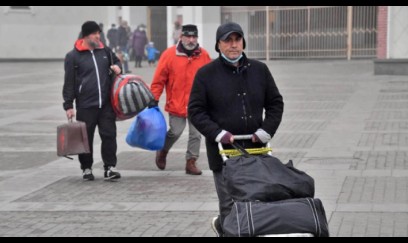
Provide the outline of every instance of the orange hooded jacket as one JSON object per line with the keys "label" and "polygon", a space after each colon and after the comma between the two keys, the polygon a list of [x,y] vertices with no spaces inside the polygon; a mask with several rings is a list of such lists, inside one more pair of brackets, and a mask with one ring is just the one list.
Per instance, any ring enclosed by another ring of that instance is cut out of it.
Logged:
{"label": "orange hooded jacket", "polygon": [[207,51],[200,47],[195,51],[191,57],[189,57],[184,53],[177,51],[177,44],[164,51],[161,56],[151,84],[151,90],[156,100],[159,100],[164,88],[166,88],[166,99],[165,110],[172,115],[183,117],[187,117],[187,108],[194,78],[197,71],[200,68],[211,61],[211,59]]}

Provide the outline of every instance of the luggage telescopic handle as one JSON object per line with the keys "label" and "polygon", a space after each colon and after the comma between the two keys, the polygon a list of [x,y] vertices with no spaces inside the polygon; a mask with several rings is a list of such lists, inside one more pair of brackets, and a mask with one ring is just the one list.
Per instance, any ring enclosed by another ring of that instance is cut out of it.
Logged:
{"label": "luggage telescopic handle", "polygon": [[[226,161],[228,158],[225,153],[220,153],[221,156],[223,161]],[[219,151],[223,151],[224,150],[221,142],[219,142],[218,145]]]}
{"label": "luggage telescopic handle", "polygon": [[[252,134],[247,134],[249,135],[233,135],[234,139],[234,141],[237,140],[251,140],[252,138]],[[226,154],[225,153],[221,153],[221,158],[222,156],[223,161],[226,161],[228,158]],[[218,145],[219,151],[223,151],[224,150],[223,146],[221,142],[219,142]],[[270,142],[269,141],[266,145],[267,148],[271,148]],[[272,152],[270,150],[267,154],[271,156],[272,156]]]}
{"label": "luggage telescopic handle", "polygon": [[243,147],[238,143],[235,141],[231,144],[232,146],[232,147],[239,151],[241,154],[242,155],[245,157],[249,157],[250,154],[246,151],[244,147]]}
{"label": "luggage telescopic handle", "polygon": [[249,135],[236,135],[232,136],[234,137],[234,140],[250,140],[252,139],[252,135],[251,134]]}

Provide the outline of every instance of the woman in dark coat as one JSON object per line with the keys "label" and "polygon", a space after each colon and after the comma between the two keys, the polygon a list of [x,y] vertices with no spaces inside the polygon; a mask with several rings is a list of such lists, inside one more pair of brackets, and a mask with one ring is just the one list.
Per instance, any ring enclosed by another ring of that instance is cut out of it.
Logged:
{"label": "woman in dark coat", "polygon": [[132,45],[135,57],[135,67],[142,67],[141,63],[143,59],[145,47],[147,45],[148,41],[147,35],[146,34],[145,27],[143,24],[138,26],[136,30],[134,31],[132,41]]}

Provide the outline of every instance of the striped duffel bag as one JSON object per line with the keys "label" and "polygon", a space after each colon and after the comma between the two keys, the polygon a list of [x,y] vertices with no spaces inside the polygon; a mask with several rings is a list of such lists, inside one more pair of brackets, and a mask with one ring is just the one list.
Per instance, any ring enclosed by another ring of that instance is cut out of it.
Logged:
{"label": "striped duffel bag", "polygon": [[112,89],[112,99],[111,97],[112,106],[116,114],[118,120],[125,120],[134,117],[148,106],[150,102],[154,101],[154,97],[151,92],[149,88],[140,76],[134,75],[118,75],[115,80]]}

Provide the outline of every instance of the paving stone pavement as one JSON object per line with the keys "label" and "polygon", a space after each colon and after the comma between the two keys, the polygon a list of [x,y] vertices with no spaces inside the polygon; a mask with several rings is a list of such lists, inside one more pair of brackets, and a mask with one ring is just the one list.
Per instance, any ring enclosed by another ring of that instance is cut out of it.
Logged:
{"label": "paving stone pavement", "polygon": [[[94,169],[96,180],[91,182],[83,182],[77,158],[72,161],[56,156],[56,127],[66,122],[65,114],[62,108],[63,62],[0,63],[0,84],[0,167],[0,236],[127,236],[150,237],[215,237],[209,225],[211,218],[217,215],[218,206],[212,174],[208,167],[205,147],[203,142],[198,166],[203,169],[203,176],[187,176],[184,171],[187,130],[168,155],[168,165],[165,171],[158,170],[154,164],[155,152],[129,147],[124,140],[131,120],[118,122],[118,168],[124,177],[116,183],[104,182],[100,150],[100,139],[96,132],[94,151],[95,162]],[[271,61],[267,63],[284,98],[285,108],[282,124],[272,141],[273,153],[284,162],[292,159],[296,167],[313,176],[316,184],[316,197],[321,199],[325,208],[331,236],[337,237],[388,236],[408,236],[408,76],[373,76],[373,60],[327,60],[323,61]],[[140,75],[150,84],[154,71],[153,66],[131,70]],[[162,110],[165,99],[164,94],[159,102]]]}

